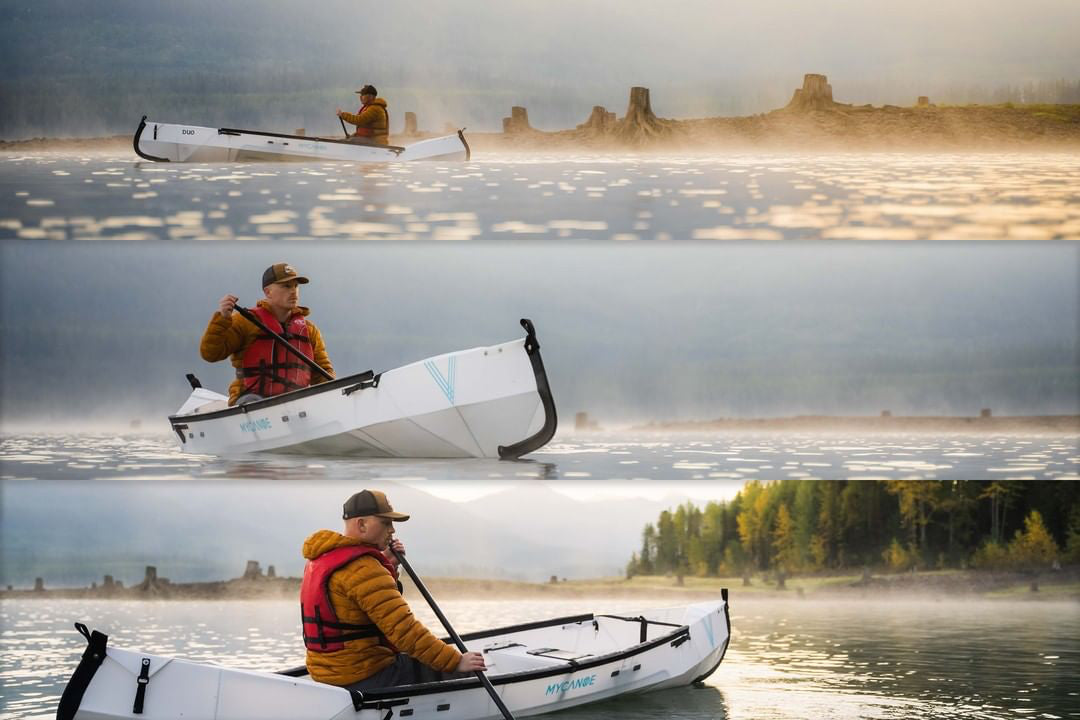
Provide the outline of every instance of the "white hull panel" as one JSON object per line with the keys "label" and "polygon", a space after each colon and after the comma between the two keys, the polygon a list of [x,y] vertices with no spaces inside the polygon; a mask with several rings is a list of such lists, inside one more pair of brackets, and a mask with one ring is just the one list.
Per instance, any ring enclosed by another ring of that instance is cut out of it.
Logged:
{"label": "white hull panel", "polygon": [[[730,630],[725,590],[724,600],[640,613],[649,621],[644,628],[638,617],[582,616],[463,636],[468,649],[484,653],[490,679],[501,699],[516,717],[538,715],[620,695],[688,685],[713,673],[726,653]],[[487,693],[474,678],[370,691],[360,696],[338,687],[314,682],[308,677],[231,669],[133,651],[105,648],[106,637],[100,645],[106,656],[79,698],[79,668],[65,692],[57,720],[103,720],[130,716],[143,661],[149,661],[142,716],[146,720],[197,718],[208,720],[327,720],[335,719],[382,720],[392,708],[396,717],[449,720],[493,719],[502,717]]]}
{"label": "white hull panel", "polygon": [[144,116],[134,137],[134,149],[139,156],[149,160],[173,162],[310,161],[345,161],[369,163],[404,162],[419,160],[468,160],[471,153],[462,133],[423,140],[403,148],[387,146],[363,145],[331,139],[280,134],[257,131],[212,128],[147,121]]}
{"label": "white hull panel", "polygon": [[186,453],[225,455],[270,451],[302,454],[389,458],[506,458],[508,447],[525,442],[527,446],[512,453],[515,458],[548,442],[556,427],[555,409],[530,323],[528,337],[503,344],[441,355],[385,372],[376,377],[365,375],[348,377],[231,409],[225,396],[198,387],[170,421]]}

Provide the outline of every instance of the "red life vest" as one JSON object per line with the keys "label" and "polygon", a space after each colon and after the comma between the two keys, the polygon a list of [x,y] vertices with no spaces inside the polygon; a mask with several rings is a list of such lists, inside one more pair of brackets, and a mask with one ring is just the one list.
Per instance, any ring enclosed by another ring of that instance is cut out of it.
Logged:
{"label": "red life vest", "polygon": [[331,575],[337,570],[363,555],[370,555],[376,558],[397,581],[397,570],[377,548],[365,545],[348,545],[333,549],[306,563],[301,588],[301,612],[303,637],[306,648],[314,652],[332,652],[344,649],[344,642],[363,638],[378,637],[381,643],[397,651],[375,624],[362,625],[339,622],[329,596],[328,584]]}
{"label": "red life vest", "polygon": [[[261,332],[244,352],[241,365],[236,374],[244,381],[244,392],[257,394],[263,397],[269,397],[309,386],[311,379],[311,369],[271,336]],[[314,352],[309,333],[309,327],[303,315],[297,311],[288,319],[284,327],[270,311],[262,307],[257,307],[252,311],[266,326],[275,331],[306,356],[313,359]]]}
{"label": "red life vest", "polygon": [[369,127],[361,127],[357,126],[354,136],[361,137],[389,136],[389,116],[387,108],[382,105],[371,104],[361,106],[357,112],[358,117],[368,106],[372,105],[381,108],[386,119],[386,127],[377,129]]}

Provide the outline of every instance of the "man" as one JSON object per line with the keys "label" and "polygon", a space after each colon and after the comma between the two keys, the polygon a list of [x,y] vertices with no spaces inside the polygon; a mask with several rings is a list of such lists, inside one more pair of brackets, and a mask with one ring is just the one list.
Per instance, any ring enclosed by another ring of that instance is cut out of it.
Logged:
{"label": "man", "polygon": [[349,140],[364,144],[389,145],[389,119],[386,100],[377,97],[377,91],[375,87],[369,84],[355,92],[360,95],[362,105],[356,114],[337,109],[337,116],[346,122],[356,126],[356,132]]}
{"label": "man", "polygon": [[304,641],[307,649],[306,666],[313,680],[359,690],[435,681],[486,669],[482,654],[475,652],[460,653],[452,646],[445,644],[415,619],[401,593],[396,556],[384,553],[391,545],[396,552],[404,553],[402,542],[392,539],[394,521],[407,521],[410,515],[395,512],[383,492],[363,489],[346,500],[343,507],[344,533],[320,529],[305,541],[302,551],[307,561],[301,588],[301,613]]}
{"label": "man", "polygon": [[[242,404],[322,382],[326,380],[280,343],[234,310],[238,300],[236,296],[227,293],[220,301],[218,310],[212,317],[200,342],[200,354],[207,362],[218,362],[230,356],[237,375],[229,389],[229,405]],[[253,312],[262,322],[333,376],[333,368],[318,328],[306,318],[310,310],[299,305],[299,285],[310,282],[287,263],[276,263],[263,272],[262,284],[265,297],[259,301]]]}

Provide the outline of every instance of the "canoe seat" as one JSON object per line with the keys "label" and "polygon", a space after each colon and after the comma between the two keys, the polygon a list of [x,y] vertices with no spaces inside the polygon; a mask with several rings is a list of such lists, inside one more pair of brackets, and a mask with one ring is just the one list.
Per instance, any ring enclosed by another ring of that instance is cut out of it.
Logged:
{"label": "canoe seat", "polygon": [[563,666],[590,655],[544,647],[538,648],[531,648],[517,643],[496,645],[483,649],[486,664],[497,674],[501,674]]}
{"label": "canoe seat", "polygon": [[198,407],[194,412],[199,414],[213,412],[226,409],[228,408],[228,403],[224,400],[215,400]]}

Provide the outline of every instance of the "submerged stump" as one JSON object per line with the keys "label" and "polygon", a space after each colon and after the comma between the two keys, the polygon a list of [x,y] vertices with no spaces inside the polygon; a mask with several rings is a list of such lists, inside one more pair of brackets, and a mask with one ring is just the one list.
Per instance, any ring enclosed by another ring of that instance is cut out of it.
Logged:
{"label": "submerged stump", "polygon": [[670,132],[670,126],[655,115],[651,107],[650,89],[642,87],[632,87],[627,112],[624,118],[619,121],[614,133],[623,140],[633,144],[641,144],[666,135]]}
{"label": "submerged stump", "polygon": [[590,115],[586,122],[578,126],[578,129],[600,132],[608,132],[614,128],[616,124],[616,113],[607,111],[603,106],[594,106]]}
{"label": "submerged stump", "polygon": [[825,75],[817,74],[805,74],[803,88],[795,90],[792,98],[785,109],[799,111],[825,110],[834,108],[837,104],[833,99],[832,89]]}
{"label": "submerged stump", "polygon": [[413,112],[405,112],[404,119],[405,124],[403,134],[409,136],[414,136],[418,134],[417,114]]}
{"label": "submerged stump", "polygon": [[507,134],[512,134],[526,132],[533,130],[529,123],[527,111],[526,107],[516,106],[511,107],[511,116],[507,118],[503,118],[503,132]]}

